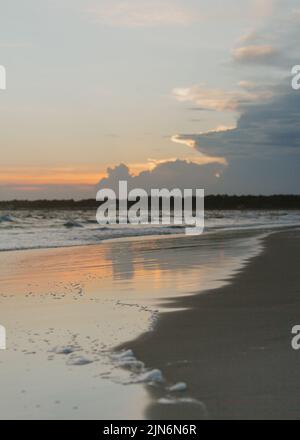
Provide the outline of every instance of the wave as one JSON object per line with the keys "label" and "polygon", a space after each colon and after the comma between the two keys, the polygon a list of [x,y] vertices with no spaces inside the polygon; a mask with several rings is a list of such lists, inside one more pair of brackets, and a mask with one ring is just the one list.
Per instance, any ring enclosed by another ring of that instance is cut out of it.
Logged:
{"label": "wave", "polygon": [[[0,251],[66,247],[100,244],[103,240],[129,238],[133,237],[166,236],[184,234],[185,225],[155,225],[147,224],[139,226],[127,225],[99,225],[95,220],[95,211],[74,211],[70,219],[70,211],[49,211],[45,212],[39,211],[19,211],[15,214],[0,211]],[[252,211],[224,211],[218,212],[206,211],[205,216],[205,232],[238,231],[252,229],[271,229],[280,227],[300,225],[300,211],[266,211],[262,212]]]}
{"label": "wave", "polygon": [[15,221],[16,220],[13,216],[9,215],[4,215],[0,216],[0,223],[11,223]]}

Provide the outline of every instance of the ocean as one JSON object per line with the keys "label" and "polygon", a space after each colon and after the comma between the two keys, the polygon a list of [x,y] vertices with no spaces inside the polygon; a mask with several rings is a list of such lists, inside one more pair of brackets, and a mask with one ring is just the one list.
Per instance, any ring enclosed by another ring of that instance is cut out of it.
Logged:
{"label": "ocean", "polygon": [[[102,226],[97,223],[95,211],[79,211],[62,210],[52,211],[44,210],[28,211],[24,210],[10,211],[0,211],[0,251],[65,247],[98,244],[105,240],[132,237],[177,235],[184,234],[184,226],[156,226],[148,225],[134,226],[128,225]],[[230,230],[247,230],[265,228],[275,228],[300,224],[300,211],[205,211],[205,233]]]}
{"label": "ocean", "polygon": [[[132,342],[145,333],[154,331],[161,315],[174,311],[173,300],[179,297],[194,295],[227,285],[248,262],[263,250],[263,237],[279,228],[300,224],[300,211],[211,211],[206,213],[206,227],[203,235],[192,237],[184,235],[182,228],[160,226],[156,227],[100,227],[95,220],[95,211],[12,211],[0,212],[0,323],[6,327],[8,338],[7,350],[2,353],[0,388],[7,397],[0,406],[1,418],[50,419],[66,418],[101,419],[143,419],[151,401],[147,387],[157,384],[169,395],[169,389],[179,384],[166,382],[162,371],[144,364],[132,350]],[[184,398],[188,405],[200,405],[192,399],[194,390],[187,390]],[[185,383],[186,377],[182,374],[181,381]]]}

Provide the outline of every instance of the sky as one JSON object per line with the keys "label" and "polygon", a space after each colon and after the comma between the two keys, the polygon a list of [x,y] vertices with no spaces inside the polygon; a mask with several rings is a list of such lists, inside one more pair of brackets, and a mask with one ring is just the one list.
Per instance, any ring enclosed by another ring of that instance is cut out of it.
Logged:
{"label": "sky", "polygon": [[207,193],[251,194],[299,193],[300,137],[300,93],[291,88],[291,68],[300,62],[299,40],[300,36],[300,5],[294,0],[225,0],[207,0],[29,0],[22,2],[15,0],[0,0],[0,64],[6,69],[7,89],[0,91],[0,142],[1,150],[0,173],[0,199],[81,198],[94,198],[98,187],[115,187],[121,178],[128,180],[129,186],[143,188],[204,188]]}

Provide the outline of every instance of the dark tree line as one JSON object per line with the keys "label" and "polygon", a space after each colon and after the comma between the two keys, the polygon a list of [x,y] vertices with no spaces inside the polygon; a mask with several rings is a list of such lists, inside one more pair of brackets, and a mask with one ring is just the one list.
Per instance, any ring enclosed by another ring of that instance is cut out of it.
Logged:
{"label": "dark tree line", "polygon": [[[240,196],[216,195],[205,196],[205,209],[210,210],[300,210],[300,195],[286,195],[256,196],[250,195]],[[30,201],[24,200],[0,201],[0,209],[5,210],[32,210],[36,209],[41,210],[45,209],[50,210],[95,210],[101,203],[91,199],[78,201],[70,200],[42,200]],[[135,204],[132,201],[129,205]]]}

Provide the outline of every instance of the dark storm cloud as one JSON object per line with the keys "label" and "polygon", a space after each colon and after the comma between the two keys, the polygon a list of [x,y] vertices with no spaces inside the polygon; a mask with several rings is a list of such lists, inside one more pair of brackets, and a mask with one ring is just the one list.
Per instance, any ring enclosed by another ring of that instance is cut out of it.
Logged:
{"label": "dark storm cloud", "polygon": [[299,193],[300,184],[300,92],[296,92],[291,89],[289,79],[285,87],[278,87],[276,96],[265,104],[261,103],[247,107],[240,115],[235,129],[221,132],[215,132],[204,134],[188,134],[180,135],[180,139],[194,141],[196,149],[206,154],[225,156],[228,161],[228,167],[224,169],[224,173],[220,182],[222,186],[222,192],[237,193]]}
{"label": "dark storm cloud", "polygon": [[249,106],[239,117],[236,128],[231,130],[220,132],[213,132],[205,134],[185,134],[180,136],[181,139],[189,139],[194,141],[197,149],[207,154],[220,155],[230,158],[230,156],[270,154],[274,155],[279,154],[279,155],[300,152],[300,94],[291,90],[277,96],[267,103]]}

